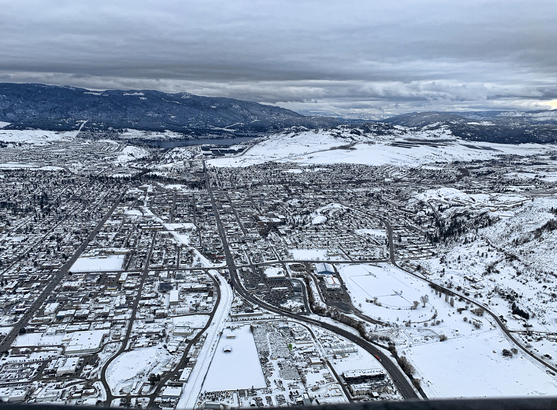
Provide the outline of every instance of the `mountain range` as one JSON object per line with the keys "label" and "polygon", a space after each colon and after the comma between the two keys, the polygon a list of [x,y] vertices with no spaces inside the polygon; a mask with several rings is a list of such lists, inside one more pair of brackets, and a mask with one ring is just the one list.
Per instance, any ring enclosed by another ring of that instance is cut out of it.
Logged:
{"label": "mountain range", "polygon": [[211,135],[216,136],[268,133],[296,126],[311,128],[329,127],[341,124],[341,120],[324,117],[308,117],[280,107],[226,98],[203,97],[185,93],[166,93],[148,90],[132,91],[115,90],[95,91],[79,88],[54,86],[38,84],[23,84],[1,83],[0,88],[0,121],[9,122],[13,128],[32,128],[63,131],[77,130],[85,120],[84,131],[103,131],[127,129],[135,129],[149,131],[172,131],[195,137]]}
{"label": "mountain range", "polygon": [[[98,91],[72,87],[34,84],[0,83],[0,121],[9,123],[8,129],[39,129],[61,131],[77,130],[81,127],[84,135],[97,134],[118,136],[123,130],[130,129],[159,132],[170,131],[181,134],[186,138],[225,138],[276,133],[292,127],[302,127],[306,129],[334,128],[340,125],[351,125],[356,129],[366,125],[361,122],[339,118],[312,116],[304,116],[293,111],[275,106],[227,98],[198,96],[187,93],[166,93],[149,90],[112,90]],[[430,112],[403,114],[371,123],[373,129],[385,134],[391,129],[403,127],[415,130],[432,130],[444,128],[454,135],[466,140],[506,143],[548,143],[557,142],[557,110],[548,111],[487,111],[465,112]]]}

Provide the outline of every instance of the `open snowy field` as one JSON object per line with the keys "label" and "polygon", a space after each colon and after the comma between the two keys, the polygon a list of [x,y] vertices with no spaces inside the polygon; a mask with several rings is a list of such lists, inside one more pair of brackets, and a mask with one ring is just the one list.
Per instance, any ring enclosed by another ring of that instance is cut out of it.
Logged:
{"label": "open snowy field", "polygon": [[64,141],[72,141],[76,136],[78,131],[68,131],[62,132],[56,131],[34,130],[12,130],[0,129],[0,141],[11,143],[22,143],[36,145],[46,145],[53,142]]}
{"label": "open snowy field", "polygon": [[550,395],[557,394],[557,381],[527,356],[518,351],[510,359],[502,355],[503,348],[510,351],[515,347],[488,315],[478,312],[469,303],[438,294],[424,282],[395,267],[385,264],[376,265],[349,265],[338,269],[355,304],[368,316],[392,323],[396,326],[390,333],[396,343],[399,354],[405,355],[417,369],[416,376],[422,379],[425,392],[432,397],[491,397],[537,395],[541,394]]}
{"label": "open snowy field", "polygon": [[107,381],[113,393],[116,394],[129,393],[137,383],[143,382],[147,382],[150,373],[158,374],[162,369],[172,358],[171,354],[161,346],[154,346],[152,347],[138,349],[123,353],[112,362],[108,367],[106,374]]}
{"label": "open snowy field", "polygon": [[486,332],[459,339],[450,339],[446,341],[419,345],[406,350],[407,356],[417,369],[417,377],[423,377],[422,386],[428,396],[438,398],[462,398],[536,396],[557,396],[557,380],[520,352],[512,357],[504,357],[500,351],[513,348],[500,330],[491,330]]}
{"label": "open snowy field", "polygon": [[107,271],[116,271],[121,270],[124,260],[124,255],[111,255],[104,258],[94,257],[82,257],[78,258],[70,270],[74,272],[84,272]]}
{"label": "open snowy field", "polygon": [[292,255],[293,259],[300,260],[325,260],[329,258],[326,256],[327,250],[323,249],[290,249],[289,251]]}
{"label": "open snowy field", "polygon": [[193,329],[200,329],[204,327],[208,320],[209,316],[207,315],[187,315],[183,316],[172,317],[172,321],[174,326],[187,326]]}
{"label": "open snowy field", "polygon": [[[218,391],[244,389],[248,389],[252,387],[259,388],[264,388],[266,385],[257,352],[254,339],[249,326],[244,326],[234,331],[235,339],[230,339],[226,338],[226,330],[221,336],[203,386],[203,390],[208,391]],[[231,347],[231,352],[224,352],[224,347]]]}
{"label": "open snowy field", "polygon": [[[368,315],[386,321],[393,322],[409,320],[413,322],[426,320],[434,315],[429,307],[422,308],[421,296],[431,294],[431,288],[424,282],[389,264],[384,263],[376,265],[348,265],[341,268],[339,272],[352,298],[355,305]],[[414,301],[420,302],[419,308],[413,308]]]}

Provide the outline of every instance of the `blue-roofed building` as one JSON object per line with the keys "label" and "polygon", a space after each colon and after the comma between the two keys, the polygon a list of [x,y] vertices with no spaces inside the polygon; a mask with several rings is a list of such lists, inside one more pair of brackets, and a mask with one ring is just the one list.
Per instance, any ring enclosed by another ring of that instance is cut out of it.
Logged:
{"label": "blue-roofed building", "polygon": [[327,263],[317,263],[315,266],[318,275],[332,275],[335,273],[334,269],[332,265]]}

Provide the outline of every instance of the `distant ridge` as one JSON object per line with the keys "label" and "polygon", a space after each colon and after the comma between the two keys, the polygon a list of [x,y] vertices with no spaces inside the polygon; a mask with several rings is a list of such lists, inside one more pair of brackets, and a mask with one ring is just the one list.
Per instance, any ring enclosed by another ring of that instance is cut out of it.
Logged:
{"label": "distant ridge", "polygon": [[[115,90],[97,91],[80,88],[39,84],[24,84],[0,83],[0,121],[9,123],[8,128],[17,129],[29,128],[59,131],[77,130],[83,125],[81,136],[117,137],[125,129],[159,132],[170,131],[184,135],[184,139],[221,138],[231,138],[241,136],[257,136],[280,132],[293,128],[306,129],[333,128],[340,125],[353,127],[353,132],[366,132],[366,127],[372,127],[375,133],[384,135],[395,131],[394,126],[426,131],[442,128],[465,140],[504,143],[557,143],[557,111],[486,111],[464,112],[427,112],[403,114],[380,121],[365,122],[328,117],[304,116],[293,111],[274,106],[227,98],[205,97],[184,93],[166,93],[149,90]],[[137,139],[150,139],[144,135]]]}
{"label": "distant ridge", "polygon": [[443,127],[449,129],[453,135],[467,140],[503,143],[552,143],[557,142],[557,111],[543,110],[545,111],[502,111],[498,112],[494,111],[455,113],[428,112],[403,114],[382,120],[389,124],[422,129],[435,129]]}
{"label": "distant ridge", "polygon": [[84,131],[100,131],[121,130],[126,128],[150,131],[172,131],[195,137],[211,136],[218,137],[276,132],[295,126],[314,128],[334,126],[342,123],[339,119],[324,117],[307,117],[283,108],[251,102],[226,98],[203,97],[185,93],[168,93],[146,90],[118,90],[94,91],[81,88],[33,84],[0,83],[0,121],[9,122],[12,129],[33,128],[49,130],[76,130],[85,121]]}

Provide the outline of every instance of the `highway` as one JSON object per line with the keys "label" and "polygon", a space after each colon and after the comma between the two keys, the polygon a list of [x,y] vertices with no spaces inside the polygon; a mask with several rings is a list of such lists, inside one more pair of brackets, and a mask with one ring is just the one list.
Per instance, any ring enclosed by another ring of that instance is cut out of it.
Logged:
{"label": "highway", "polygon": [[[192,409],[196,408],[197,400],[210,365],[212,361],[221,334],[225,325],[225,321],[229,314],[233,298],[233,292],[228,283],[221,279],[219,284],[220,292],[220,302],[214,311],[214,315],[206,332],[207,336],[199,355],[196,363],[191,373],[185,390],[182,394],[176,408],[179,409]],[[215,278],[219,276],[217,272],[213,270],[212,274]]]}
{"label": "highway", "polygon": [[[169,380],[179,378],[179,377],[190,360],[189,353],[191,349],[201,338],[213,322],[214,317],[217,312],[217,308],[220,304],[222,292],[221,291],[221,286],[216,279],[212,277],[216,290],[216,298],[215,307],[211,313],[206,324],[189,343],[185,350],[179,363],[175,366],[174,370],[165,374],[158,383],[156,388],[150,395],[150,401],[146,408],[154,408],[154,400],[158,397],[160,392]],[[188,394],[187,392],[183,392],[183,394]]]}
{"label": "highway", "polygon": [[236,292],[251,303],[258,305],[274,313],[316,326],[320,327],[339,335],[351,341],[361,347],[374,356],[378,357],[386,371],[387,371],[400,394],[407,400],[416,399],[420,398],[412,386],[410,382],[397,365],[379,348],[348,331],[328,323],[309,318],[303,315],[296,314],[277,308],[262,301],[256,298],[244,289],[239,279],[235,263],[230,250],[224,229],[216,203],[205,163],[204,168],[207,189],[209,194],[219,233],[223,246],[225,257],[230,274],[232,286]]}

